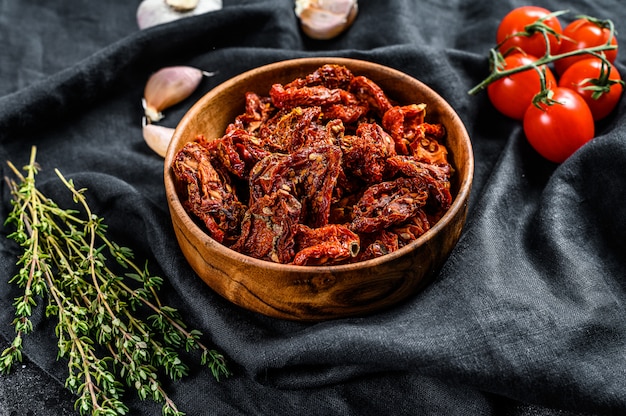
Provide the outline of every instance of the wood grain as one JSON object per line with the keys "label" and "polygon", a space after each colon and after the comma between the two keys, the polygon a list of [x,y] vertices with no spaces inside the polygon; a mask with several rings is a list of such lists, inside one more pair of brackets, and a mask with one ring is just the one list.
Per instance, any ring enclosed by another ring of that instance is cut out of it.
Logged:
{"label": "wood grain", "polygon": [[[451,106],[431,89],[416,79],[394,69],[365,61],[332,57],[298,59],[275,63],[249,71],[229,80],[210,91],[195,104],[183,118],[177,127],[165,159],[164,177],[166,193],[174,230],[182,252],[193,269],[204,282],[223,297],[240,306],[272,317],[296,320],[319,320],[368,314],[394,305],[419,291],[434,278],[458,240],[465,221],[473,177],[474,163],[470,139],[462,122]],[[170,168],[174,156],[181,147],[201,133],[208,139],[221,138],[228,123],[244,111],[244,94],[250,90],[265,96],[273,83],[286,83],[311,72],[326,63],[343,64],[357,75],[367,76],[381,86],[388,96],[402,104],[425,102],[427,106],[427,121],[443,123],[447,130],[446,144],[455,172],[452,183],[453,204],[444,217],[416,241],[397,251],[382,257],[354,264],[330,266],[300,266],[277,264],[248,257],[229,249],[210,238],[186,213],[177,195],[175,179]]]}

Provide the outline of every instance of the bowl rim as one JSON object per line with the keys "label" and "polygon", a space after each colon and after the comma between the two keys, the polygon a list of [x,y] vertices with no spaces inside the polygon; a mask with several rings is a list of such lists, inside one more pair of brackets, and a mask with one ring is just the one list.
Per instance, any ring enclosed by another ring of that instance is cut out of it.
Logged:
{"label": "bowl rim", "polygon": [[[226,80],[209,90],[193,104],[183,116],[175,129],[164,160],[164,180],[168,203],[184,223],[190,227],[189,231],[199,236],[204,245],[221,252],[235,261],[273,271],[297,273],[338,273],[393,262],[424,245],[448,225],[459,212],[466,209],[471,191],[474,173],[474,157],[472,144],[466,127],[459,115],[449,103],[435,91],[417,78],[399,70],[385,65],[360,59],[330,56],[317,56],[280,60],[247,70]],[[390,75],[401,78],[409,78],[423,89],[426,94],[440,100],[442,105],[455,123],[459,125],[463,143],[468,155],[466,162],[467,176],[460,182],[450,207],[445,213],[431,228],[407,245],[391,253],[378,257],[353,263],[334,265],[297,265],[271,262],[240,253],[216,241],[197,223],[183,207],[176,189],[171,167],[176,150],[176,145],[181,139],[182,133],[192,121],[192,114],[196,113],[208,101],[223,91],[228,89],[255,73],[273,71],[286,65],[313,65],[317,63],[321,65],[328,63],[343,65],[350,69],[351,65],[383,70]]]}

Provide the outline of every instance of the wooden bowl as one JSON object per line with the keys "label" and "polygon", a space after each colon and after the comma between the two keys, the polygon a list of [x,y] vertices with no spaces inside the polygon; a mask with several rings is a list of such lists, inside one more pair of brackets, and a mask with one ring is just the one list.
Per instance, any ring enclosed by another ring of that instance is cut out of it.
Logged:
{"label": "wooden bowl", "polygon": [[[430,282],[439,270],[458,240],[465,220],[473,176],[474,162],[470,138],[460,118],[445,100],[424,84],[408,75],[388,67],[365,61],[333,57],[323,58],[315,57],[277,62],[248,71],[225,82],[207,93],[184,116],[176,129],[166,155],[164,173],[165,190],[175,233],[182,252],[193,269],[212,289],[228,300],[240,306],[272,317],[312,321],[367,314],[393,305],[414,294]],[[227,125],[238,115],[244,112],[244,94],[250,90],[266,96],[273,83],[285,83],[312,72],[326,63],[343,64],[356,75],[364,75],[380,85],[389,97],[403,104],[423,102],[427,104],[427,121],[442,123],[448,131],[445,143],[449,151],[449,159],[455,170],[451,183],[453,202],[449,210],[432,228],[412,243],[390,254],[358,263],[328,266],[302,266],[279,264],[253,258],[231,250],[209,237],[184,209],[177,193],[171,165],[175,155],[185,143],[194,140],[199,133],[210,139],[221,137]]]}

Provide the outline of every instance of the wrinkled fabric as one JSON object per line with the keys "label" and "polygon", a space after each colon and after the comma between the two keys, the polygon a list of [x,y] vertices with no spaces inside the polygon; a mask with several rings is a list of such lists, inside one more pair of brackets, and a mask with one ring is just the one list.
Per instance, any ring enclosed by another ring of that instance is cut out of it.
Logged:
{"label": "wrinkled fabric", "polygon": [[[193,367],[190,376],[165,387],[181,410],[190,415],[304,415],[617,415],[626,413],[626,218],[626,119],[623,99],[614,113],[596,126],[596,137],[560,166],[542,159],[526,142],[520,123],[496,113],[484,92],[472,97],[466,92],[488,75],[488,49],[494,45],[496,26],[505,13],[525,2],[456,0],[441,1],[361,0],[356,23],[344,34],[327,42],[308,39],[300,32],[291,1],[224,0],[224,9],[139,31],[134,17],[139,1],[66,2],[2,0],[0,8],[0,158],[21,167],[27,163],[31,146],[36,145],[42,170],[36,179],[44,192],[62,206],[72,201],[53,171],[55,167],[86,191],[92,210],[105,218],[111,234],[166,279],[165,298],[227,356],[234,376],[216,383],[207,370]],[[163,161],[144,144],[141,131],[143,85],[151,73],[166,65],[183,64],[214,72],[190,98],[168,110],[161,124],[173,128],[196,99],[230,77],[266,63],[305,56],[340,56],[367,60],[399,69],[429,85],[451,104],[466,125],[472,141],[476,165],[467,221],[460,240],[434,282],[421,292],[393,308],[367,316],[311,323],[276,320],[232,305],[201,282],[182,256],[174,237],[163,189]],[[67,373],[64,360],[57,360],[54,323],[35,315],[35,332],[24,339],[28,372],[18,366],[11,375],[0,377],[0,405],[24,414],[74,415],[72,394],[56,400]],[[20,291],[7,282],[17,271],[18,246],[4,237],[12,230],[3,227],[0,252],[0,350],[12,340],[13,300]],[[626,10],[619,1],[545,0],[537,4],[552,10],[569,10],[563,21],[580,14],[614,19],[618,41],[626,45]],[[159,415],[159,406],[149,401],[141,402],[131,389],[125,396],[134,415]],[[19,400],[31,391],[40,402],[45,391],[56,398],[43,407]],[[0,217],[4,220],[11,208],[8,188],[2,180]],[[615,66],[626,74],[621,53]],[[3,162],[2,176],[13,176]],[[27,375],[33,383],[20,382]]]}

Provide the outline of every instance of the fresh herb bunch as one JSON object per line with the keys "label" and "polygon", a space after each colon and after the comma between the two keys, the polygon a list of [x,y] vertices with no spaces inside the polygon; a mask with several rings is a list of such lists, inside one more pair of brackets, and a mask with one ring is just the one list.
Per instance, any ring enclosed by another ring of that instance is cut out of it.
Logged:
{"label": "fresh herb bunch", "polygon": [[[130,411],[121,399],[126,386],[134,388],[141,399],[150,398],[163,405],[162,414],[168,416],[183,415],[163,389],[159,374],[164,374],[172,380],[178,380],[188,374],[189,367],[182,361],[179,351],[199,350],[201,364],[206,365],[217,380],[230,375],[223,355],[200,342],[201,331],[188,329],[176,309],[162,304],[157,293],[163,282],[162,278],[150,274],[146,263],[144,267],[137,266],[131,249],[120,246],[107,238],[107,227],[101,218],[91,212],[85,197],[85,189],[78,189],[57,170],[55,172],[80,206],[86,219],[81,219],[81,211],[61,208],[37,189],[35,181],[39,168],[35,160],[37,149],[33,146],[29,164],[23,168],[27,176],[23,176],[10,161],[9,166],[20,182],[6,178],[13,197],[13,209],[4,223],[14,225],[17,230],[7,236],[25,249],[18,261],[19,271],[10,281],[23,289],[23,294],[15,299],[14,340],[0,355],[0,372],[7,373],[22,357],[23,337],[33,330],[31,315],[39,301],[47,301],[45,316],[56,320],[55,332],[58,339],[58,357],[68,359],[68,373],[65,386],[78,396],[74,407],[83,415],[123,415]],[[114,261],[108,261],[106,252]]]}

